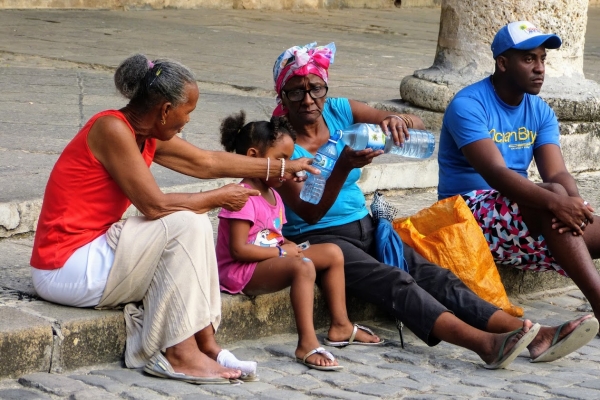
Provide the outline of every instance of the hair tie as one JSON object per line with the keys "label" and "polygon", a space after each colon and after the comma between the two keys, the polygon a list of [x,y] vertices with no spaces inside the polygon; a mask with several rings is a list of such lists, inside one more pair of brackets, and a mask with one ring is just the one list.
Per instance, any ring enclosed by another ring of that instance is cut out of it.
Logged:
{"label": "hair tie", "polygon": [[151,70],[154,66],[155,65],[151,60],[147,59],[147,64],[149,69]]}

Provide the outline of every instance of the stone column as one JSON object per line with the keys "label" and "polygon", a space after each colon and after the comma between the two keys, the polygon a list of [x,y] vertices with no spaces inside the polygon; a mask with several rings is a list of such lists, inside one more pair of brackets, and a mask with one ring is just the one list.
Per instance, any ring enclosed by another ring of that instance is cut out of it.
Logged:
{"label": "stone column", "polygon": [[[402,99],[412,104],[432,111],[443,112],[454,94],[465,86],[491,74],[495,68],[490,46],[496,31],[508,22],[526,20],[535,24],[541,31],[558,34],[564,42],[559,50],[548,50],[545,82],[540,94],[553,108],[561,122],[561,133],[587,133],[598,130],[598,122],[592,121],[600,121],[600,86],[594,81],[586,80],[583,73],[583,55],[587,17],[588,0],[505,0],[501,2],[490,0],[442,0],[439,36],[434,63],[430,68],[416,71],[403,79],[400,88]],[[600,146],[591,134],[584,139],[580,137],[577,142],[584,140],[590,142],[585,146],[575,145],[579,150],[567,160],[568,168],[578,170],[589,169],[590,164],[600,165]],[[563,150],[570,145],[568,139],[562,142]]]}

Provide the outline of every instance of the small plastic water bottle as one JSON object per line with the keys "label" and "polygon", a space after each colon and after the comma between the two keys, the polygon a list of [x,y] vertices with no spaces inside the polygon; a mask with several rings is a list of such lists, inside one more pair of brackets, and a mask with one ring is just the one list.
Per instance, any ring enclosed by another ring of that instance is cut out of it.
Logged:
{"label": "small plastic water bottle", "polygon": [[384,133],[379,125],[359,123],[350,126],[342,131],[343,139],[344,143],[354,150],[362,150],[366,148],[371,148],[375,150],[384,150],[384,153],[388,153],[407,157],[424,159],[430,157],[433,153],[435,146],[435,137],[431,132],[422,130],[408,129],[410,137],[404,142],[402,147],[395,145],[391,136]]}
{"label": "small plastic water bottle", "polygon": [[341,130],[337,130],[330,137],[327,143],[324,144],[316,153],[312,166],[318,168],[321,172],[319,175],[309,174],[300,194],[300,197],[303,201],[314,204],[318,204],[323,194],[327,178],[330,176],[338,157],[336,146],[337,141],[341,138],[343,134]]}

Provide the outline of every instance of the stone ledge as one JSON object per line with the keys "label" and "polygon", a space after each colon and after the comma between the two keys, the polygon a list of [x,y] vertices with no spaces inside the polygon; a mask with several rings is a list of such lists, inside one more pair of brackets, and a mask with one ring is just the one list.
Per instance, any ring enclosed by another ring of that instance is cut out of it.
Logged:
{"label": "stone ledge", "polygon": [[[438,174],[436,157],[434,152],[434,156],[427,160],[409,160],[387,155],[374,163],[365,167],[361,178],[358,183],[365,194],[372,194],[376,189],[383,190],[404,190],[430,188],[437,186]],[[7,238],[16,235],[35,231],[42,204],[42,199],[34,199],[30,200],[0,203],[0,238]],[[193,184],[164,187],[160,188],[166,193],[199,192],[216,189],[230,183],[237,183],[239,179],[224,178],[211,180],[199,180]],[[133,206],[128,209],[124,216],[136,215],[136,210]],[[399,170],[408,172],[398,176]]]}
{"label": "stone ledge", "polygon": [[[4,362],[0,368],[0,377],[14,377],[33,372],[61,372],[93,364],[116,362],[122,360],[126,336],[123,316],[120,310],[97,310],[66,307],[39,300],[10,306],[0,306],[0,349]],[[222,323],[216,336],[222,345],[241,340],[251,340],[271,335],[295,332],[295,322],[287,288],[276,293],[252,297],[237,295],[221,294],[222,304]],[[573,286],[572,281],[555,273],[542,273],[526,272],[507,267],[499,266],[499,271],[509,296],[513,297],[513,302],[518,305],[518,300],[514,300],[515,296],[543,293],[548,290]],[[348,313],[352,321],[391,319],[386,313],[367,303],[349,296],[347,303]],[[329,314],[319,289],[315,287],[314,321],[316,329],[326,328],[329,323]]]}
{"label": "stone ledge", "polygon": [[[124,318],[121,310],[98,310],[67,307],[39,300],[21,303],[15,307],[0,306],[0,353],[4,362],[0,366],[0,378],[14,378],[30,372],[60,372],[94,364],[117,362],[122,360],[126,339]],[[283,333],[292,333],[296,331],[292,308],[289,298],[289,288],[279,292],[255,297],[221,294],[222,304],[222,322],[217,335],[218,342],[223,344],[246,339],[253,339]],[[350,317],[353,321],[359,321],[386,318],[385,314],[374,307],[350,298],[347,303]],[[314,321],[316,329],[325,328],[330,322],[324,299],[316,287],[315,292]]]}
{"label": "stone ledge", "polygon": [[[527,271],[520,270],[516,268],[499,265],[497,265],[500,276],[505,287],[506,291],[509,296],[516,296],[541,292],[548,290],[559,289],[575,285],[572,280],[552,271],[541,272]],[[600,260],[594,260],[597,269],[600,273]]]}
{"label": "stone ledge", "polygon": [[[560,121],[590,122],[600,120],[600,85],[595,81],[582,78],[572,77],[567,78],[546,77],[544,85],[540,95],[554,110]],[[475,76],[468,75],[462,76],[431,67],[432,68],[416,71],[413,75],[405,76],[402,80],[400,86],[400,94],[403,100],[419,107],[437,112],[443,113],[455,94],[466,86],[482,79],[487,75]]]}

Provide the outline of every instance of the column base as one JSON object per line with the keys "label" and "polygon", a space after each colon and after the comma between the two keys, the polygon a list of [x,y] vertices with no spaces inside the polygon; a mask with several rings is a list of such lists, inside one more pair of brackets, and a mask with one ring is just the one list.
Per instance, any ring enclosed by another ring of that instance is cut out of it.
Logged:
{"label": "column base", "polygon": [[[583,78],[571,77],[546,77],[540,96],[553,108],[560,121],[582,121],[587,122],[600,121],[600,85],[594,81]],[[478,81],[476,79],[440,73],[435,77],[430,70],[416,71],[414,75],[406,76],[400,84],[400,94],[403,100],[420,107],[439,112],[444,112],[450,101],[459,90],[471,83]]]}

